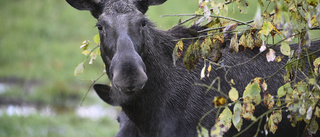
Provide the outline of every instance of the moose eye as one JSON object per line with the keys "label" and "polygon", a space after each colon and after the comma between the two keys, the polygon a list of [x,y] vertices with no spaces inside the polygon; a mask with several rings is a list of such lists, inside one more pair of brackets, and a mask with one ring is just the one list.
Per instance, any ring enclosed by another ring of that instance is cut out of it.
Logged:
{"label": "moose eye", "polygon": [[143,27],[146,26],[147,22],[148,21],[144,20],[143,19],[142,24]]}
{"label": "moose eye", "polygon": [[100,25],[96,25],[96,27],[99,29],[97,30],[102,30],[104,28]]}

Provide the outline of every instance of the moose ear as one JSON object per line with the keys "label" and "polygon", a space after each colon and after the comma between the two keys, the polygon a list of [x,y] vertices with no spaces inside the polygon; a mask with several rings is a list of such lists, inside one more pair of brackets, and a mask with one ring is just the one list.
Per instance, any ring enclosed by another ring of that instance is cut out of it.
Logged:
{"label": "moose ear", "polygon": [[101,2],[96,1],[98,0],[66,0],[71,6],[79,10],[86,10],[90,11],[92,15],[96,18],[97,18],[102,14],[103,8],[103,3]]}
{"label": "moose ear", "polygon": [[110,91],[111,93],[111,87],[107,85],[97,84],[96,83],[93,87],[96,92],[101,99],[107,103],[111,105],[114,105],[115,107],[116,104],[111,97]]}
{"label": "moose ear", "polygon": [[134,3],[138,10],[142,12],[144,15],[147,11],[149,6],[155,5],[159,5],[165,2],[167,0],[138,0],[134,1]]}

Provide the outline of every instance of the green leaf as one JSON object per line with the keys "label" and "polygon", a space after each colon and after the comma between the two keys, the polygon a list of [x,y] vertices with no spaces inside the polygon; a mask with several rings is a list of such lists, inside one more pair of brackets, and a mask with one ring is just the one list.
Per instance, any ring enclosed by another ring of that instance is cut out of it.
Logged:
{"label": "green leaf", "polygon": [[319,125],[317,121],[318,120],[312,119],[310,125],[309,127],[308,125],[308,131],[312,134],[316,134],[319,128]]}
{"label": "green leaf", "polygon": [[318,5],[318,0],[307,0],[307,4],[308,4],[315,7],[316,6]]}
{"label": "green leaf", "polygon": [[232,124],[231,125],[232,114],[231,110],[227,107],[226,107],[219,116],[217,122],[211,130],[211,136],[220,135],[222,135],[229,130]]}
{"label": "green leaf", "polygon": [[198,39],[195,43],[190,45],[187,49],[184,55],[183,62],[187,70],[188,69],[190,71],[194,69],[195,68],[195,64],[197,64],[200,57],[199,54],[200,43]]}
{"label": "green leaf", "polygon": [[247,1],[248,0],[237,0],[236,3],[241,14],[242,13],[247,13],[247,11],[249,4]]}
{"label": "green leaf", "polygon": [[209,137],[209,134],[207,133],[209,133],[207,129],[201,126],[200,125],[200,129],[199,127],[197,128],[198,136],[199,137]]}
{"label": "green leaf", "polygon": [[277,129],[278,129],[278,125],[282,120],[282,115],[281,110],[277,110],[279,111],[272,112],[274,113],[270,115],[268,123],[269,130],[270,130],[274,135]]}
{"label": "green leaf", "polygon": [[212,46],[212,42],[209,36],[205,38],[205,39],[200,46],[200,51],[201,57],[205,59],[209,56],[210,48]]}
{"label": "green leaf", "polygon": [[282,86],[278,89],[277,94],[279,98],[284,96],[286,93],[285,89],[284,91],[284,86]]}
{"label": "green leaf", "polygon": [[261,95],[260,94],[261,89],[258,83],[256,82],[252,82],[254,83],[250,83],[247,85],[243,94],[243,98],[249,97],[249,99],[254,99],[254,97],[256,97],[257,95]]}
{"label": "green leaf", "polygon": [[100,45],[100,38],[99,34],[96,34],[94,37],[94,42],[98,45]]}
{"label": "green leaf", "polygon": [[236,88],[232,87],[230,91],[229,92],[229,98],[233,101],[234,101],[238,100],[239,96],[239,94]]}
{"label": "green leaf", "polygon": [[233,109],[233,113],[234,113],[232,117],[232,122],[236,129],[239,131],[241,130],[241,128],[243,121],[241,117],[241,103],[239,102],[237,102],[234,107]]}
{"label": "green leaf", "polygon": [[74,76],[78,76],[78,74],[83,73],[84,69],[85,69],[84,62],[82,62],[79,64],[78,65],[74,70]]}
{"label": "green leaf", "polygon": [[291,50],[289,44],[285,43],[287,42],[282,42],[281,45],[280,50],[283,55],[290,56],[290,52]]}
{"label": "green leaf", "polygon": [[319,75],[320,73],[320,57],[319,57],[316,59],[315,60],[313,63],[313,64],[315,68],[314,69],[315,75]]}

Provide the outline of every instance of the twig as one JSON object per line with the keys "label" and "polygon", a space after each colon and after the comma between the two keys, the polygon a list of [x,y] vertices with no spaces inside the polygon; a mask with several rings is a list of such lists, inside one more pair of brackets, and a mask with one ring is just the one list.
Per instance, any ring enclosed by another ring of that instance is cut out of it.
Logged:
{"label": "twig", "polygon": [[[246,24],[244,25],[252,26],[246,22],[241,21],[236,19],[222,16],[210,15],[210,17],[219,18],[221,18],[237,22],[241,24]],[[205,15],[195,14],[178,14],[174,15],[163,15],[160,17],[175,16],[193,16],[200,17],[198,16],[203,16]]]}
{"label": "twig", "polygon": [[97,81],[101,78],[103,78],[101,77],[107,74],[103,72],[97,79],[93,80],[87,91],[85,95],[82,99],[80,106],[82,106],[82,105],[90,90],[95,83]]}

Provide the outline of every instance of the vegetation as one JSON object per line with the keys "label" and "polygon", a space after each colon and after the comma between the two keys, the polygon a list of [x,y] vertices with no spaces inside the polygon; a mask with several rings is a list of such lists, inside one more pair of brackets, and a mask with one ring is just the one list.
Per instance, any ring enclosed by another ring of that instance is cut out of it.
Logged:
{"label": "vegetation", "polygon": [[[275,95],[267,90],[267,81],[280,71],[275,70],[274,75],[266,77],[258,77],[249,82],[244,91],[240,91],[242,96],[239,96],[239,91],[234,87],[235,83],[240,83],[225,75],[224,79],[229,82],[230,86],[232,87],[230,91],[220,91],[219,87],[205,86],[222,94],[214,99],[213,104],[220,110],[215,123],[211,130],[211,136],[220,136],[227,132],[233,124],[239,132],[236,136],[240,135],[255,123],[259,123],[258,126],[264,126],[266,130],[274,134],[278,130],[278,125],[282,120],[282,111],[289,111],[291,125],[295,127],[299,123],[305,123],[303,136],[311,136],[319,131],[319,125],[317,121],[320,116],[319,96],[320,92],[320,77],[319,73],[320,61],[320,57],[316,57],[314,54],[320,52],[320,47],[318,50],[311,52],[307,50],[311,46],[311,42],[320,38],[312,38],[311,30],[319,30],[320,14],[320,7],[317,0],[300,1],[300,0],[295,1],[277,0],[273,1],[265,0],[259,0],[252,5],[260,5],[257,10],[253,19],[247,20],[233,18],[228,16],[230,11],[234,14],[237,9],[242,14],[247,13],[248,9],[251,5],[247,0],[233,0],[229,1],[219,0],[200,0],[199,5],[200,9],[194,14],[189,14],[171,15],[174,16],[190,16],[190,21],[196,22],[207,21],[202,25],[209,28],[204,31],[198,32],[207,34],[202,36],[192,38],[194,41],[183,54],[183,42],[184,38],[178,41],[172,55],[174,62],[183,55],[183,63],[187,69],[193,70],[199,59],[204,59],[205,63],[201,74],[201,78],[205,77],[206,70],[209,74],[213,66],[217,66],[218,69],[222,67],[226,68],[228,73],[231,68],[241,65],[244,65],[251,60],[232,66],[222,65],[223,61],[218,61],[221,56],[221,52],[222,44],[228,39],[225,34],[230,33],[234,34],[231,38],[230,43],[227,47],[233,52],[237,53],[246,50],[251,50],[255,48],[260,48],[260,53],[256,55],[253,59],[257,56],[265,55],[268,62],[274,61],[279,63],[284,57],[289,58],[287,62],[279,68],[287,70],[283,77],[285,84],[279,88]],[[259,116],[254,115],[255,107],[261,103],[268,107],[268,111]],[[241,127],[244,120],[253,121],[248,127]],[[281,55],[277,56],[274,50],[275,46],[280,46]],[[261,121],[265,116],[267,119],[266,125],[261,125]],[[199,131],[200,136],[205,136],[205,128]],[[298,43],[296,49],[288,44]],[[304,69],[306,65],[310,66],[308,70]],[[228,107],[233,105],[233,111]],[[211,85],[217,80],[221,78],[216,78]],[[256,136],[260,132],[257,129]],[[300,73],[303,77],[296,74]],[[240,25],[239,29],[235,29]],[[230,101],[228,104],[227,99]]]}

